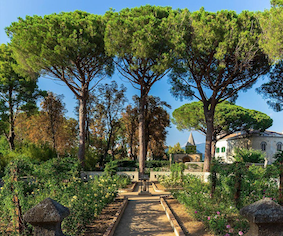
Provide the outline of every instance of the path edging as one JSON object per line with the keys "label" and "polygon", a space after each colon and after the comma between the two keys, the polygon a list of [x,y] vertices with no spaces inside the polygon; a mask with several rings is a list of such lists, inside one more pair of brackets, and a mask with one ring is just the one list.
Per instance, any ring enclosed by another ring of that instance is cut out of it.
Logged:
{"label": "path edging", "polygon": [[173,229],[176,236],[185,236],[185,234],[179,224],[171,210],[167,203],[165,199],[166,198],[161,196],[160,198],[160,202],[164,209],[166,214]]}
{"label": "path edging", "polygon": [[104,232],[103,236],[113,236],[116,228],[117,227],[120,220],[123,214],[128,203],[128,199],[125,195],[124,198],[124,199],[121,207],[119,208],[114,217],[111,224],[110,225],[107,229],[105,233]]}
{"label": "path edging", "polygon": [[119,193],[129,192],[133,192],[133,191],[137,184],[137,182],[134,182],[130,188],[122,189],[118,190]]}
{"label": "path edging", "polygon": [[151,182],[154,190],[156,192],[167,192],[166,189],[162,190],[158,189],[155,183],[153,182]]}

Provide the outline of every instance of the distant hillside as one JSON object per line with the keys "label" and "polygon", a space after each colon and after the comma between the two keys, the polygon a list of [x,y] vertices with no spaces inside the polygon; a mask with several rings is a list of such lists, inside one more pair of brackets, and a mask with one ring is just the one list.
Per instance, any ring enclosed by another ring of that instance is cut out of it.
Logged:
{"label": "distant hillside", "polygon": [[205,150],[205,143],[201,143],[196,145],[197,147],[197,151],[198,153],[202,153],[204,156]]}

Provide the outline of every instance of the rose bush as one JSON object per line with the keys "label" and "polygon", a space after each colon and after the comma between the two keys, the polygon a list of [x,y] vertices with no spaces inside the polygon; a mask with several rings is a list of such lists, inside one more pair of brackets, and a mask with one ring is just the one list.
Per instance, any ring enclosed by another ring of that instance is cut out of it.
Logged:
{"label": "rose bush", "polygon": [[[253,166],[247,168],[239,165],[235,164],[227,167],[221,165],[212,167],[218,169],[216,177],[216,186],[212,196],[211,191],[211,183],[204,183],[201,179],[194,175],[181,175],[181,168],[178,175],[171,173],[169,177],[164,176],[159,179],[160,183],[167,187],[175,187],[172,191],[173,196],[181,203],[185,205],[190,215],[191,215],[197,220],[203,221],[207,228],[215,235],[222,235],[229,236],[241,235],[248,231],[248,221],[240,216],[239,209],[243,206],[248,205],[263,198],[268,197],[275,201],[278,199],[278,184],[276,178],[276,172],[272,165],[265,169],[261,167]],[[234,199],[238,178],[240,178],[240,190],[241,192],[237,201]],[[182,183],[180,180],[182,176]],[[178,176],[175,178],[172,176]]]}
{"label": "rose bush", "polygon": [[[18,222],[17,221],[16,208],[20,206],[20,218],[31,208],[46,198],[49,197],[70,209],[70,215],[63,221],[62,228],[63,232],[69,235],[82,235],[85,230],[85,226],[98,216],[105,205],[113,201],[117,195],[118,187],[126,183],[129,180],[124,180],[125,177],[104,175],[95,177],[86,182],[82,181],[80,177],[80,165],[78,161],[72,158],[52,159],[48,161],[39,163],[33,163],[24,156],[13,161],[6,167],[4,179],[4,185],[0,192],[0,223],[0,231],[7,235],[11,235],[16,234]],[[21,235],[32,235],[32,228],[30,225],[22,224]],[[18,205],[14,202],[15,196],[18,200]]]}

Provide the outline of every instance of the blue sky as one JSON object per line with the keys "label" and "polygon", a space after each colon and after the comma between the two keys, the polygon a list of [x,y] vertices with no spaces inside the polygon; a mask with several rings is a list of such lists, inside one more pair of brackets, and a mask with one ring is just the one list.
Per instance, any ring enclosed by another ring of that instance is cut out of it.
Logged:
{"label": "blue sky", "polygon": [[[147,4],[163,6],[170,6],[174,9],[179,8],[188,8],[191,12],[203,7],[208,11],[216,11],[224,9],[233,10],[239,13],[244,10],[257,11],[262,11],[270,8],[269,0],[201,0],[197,1],[189,0],[149,0],[145,1],[137,0],[119,0],[121,1],[107,0],[100,1],[94,0],[14,0],[0,0],[0,44],[10,42],[3,29],[8,26],[19,17],[23,18],[27,15],[38,15],[42,16],[48,14],[78,10],[86,11],[95,14],[104,14],[110,7],[118,11],[124,8],[131,8]],[[246,108],[258,110],[267,114],[274,120],[273,125],[270,130],[281,132],[283,131],[282,112],[277,113],[268,107],[265,100],[255,92],[255,88],[259,87],[264,80],[260,79],[248,92],[241,92],[236,104]],[[64,100],[68,111],[67,115],[71,117],[75,116],[73,112],[75,104],[74,96],[64,84],[45,78],[39,78],[39,88],[51,91],[57,94],[64,94]],[[172,110],[167,110],[171,113],[177,108],[190,101],[179,101],[172,97],[169,91],[170,87],[168,83],[168,78],[164,78],[154,85],[150,93],[151,95],[158,96],[172,106]],[[186,142],[189,136],[189,131],[182,132],[178,131],[172,124],[167,138],[167,145],[175,145],[178,141],[182,145]],[[121,78],[120,74],[116,73],[110,79],[115,80],[120,84],[123,83],[128,88],[127,92],[127,96],[130,102],[132,96],[138,93],[131,85]],[[197,132],[193,132],[196,144],[204,142],[205,137]]]}

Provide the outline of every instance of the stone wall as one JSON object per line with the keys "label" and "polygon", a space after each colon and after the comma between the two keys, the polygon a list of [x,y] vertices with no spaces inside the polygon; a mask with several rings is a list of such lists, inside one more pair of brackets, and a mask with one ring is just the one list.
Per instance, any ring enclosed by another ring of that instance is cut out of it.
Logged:
{"label": "stone wall", "polygon": [[[196,172],[184,171],[184,175],[190,174],[193,175],[200,177],[204,182],[208,182],[209,180],[209,178],[210,172]],[[150,174],[150,181],[158,181],[158,177],[161,176],[169,176],[170,174],[170,172],[155,171],[151,171]]]}
{"label": "stone wall", "polygon": [[[81,172],[81,177],[87,179],[85,180],[92,178],[94,178],[94,176],[99,176],[103,174],[103,172],[101,171],[85,171]],[[128,175],[132,181],[138,181],[138,171],[120,171],[122,172],[117,172],[118,175]]]}
{"label": "stone wall", "polygon": [[198,153],[199,154],[172,154],[172,161],[176,163],[178,163],[183,162],[181,163],[190,162],[200,162],[202,158],[202,154]]}
{"label": "stone wall", "polygon": [[[151,171],[150,173],[150,177],[149,181],[156,181],[158,180],[158,176],[164,176],[162,175],[169,176],[171,172],[169,171]],[[208,182],[208,179],[210,172],[194,172],[184,170],[184,175],[190,174],[198,176],[205,182]],[[83,179],[85,177],[86,180],[92,178],[97,175],[98,176],[103,174],[103,172],[95,171],[85,171],[80,173]],[[138,172],[130,171],[126,171],[122,172],[117,172],[117,174],[122,175],[128,175],[131,179],[133,181],[138,181]]]}

